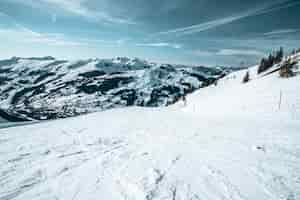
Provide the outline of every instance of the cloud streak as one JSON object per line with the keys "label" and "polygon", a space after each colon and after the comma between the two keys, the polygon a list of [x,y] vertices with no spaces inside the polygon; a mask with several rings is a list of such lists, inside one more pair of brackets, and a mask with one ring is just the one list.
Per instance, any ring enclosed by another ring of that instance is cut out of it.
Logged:
{"label": "cloud streak", "polygon": [[238,55],[245,56],[260,56],[264,55],[264,53],[260,51],[254,50],[249,50],[233,49],[222,49],[216,53],[216,55],[225,56],[240,56]]}
{"label": "cloud streak", "polygon": [[203,23],[190,26],[164,31],[154,34],[154,36],[167,35],[182,36],[201,32],[205,31],[224,25],[229,24],[242,19],[249,17],[265,14],[279,10],[286,8],[292,7],[300,4],[300,2],[290,2],[289,4],[289,0],[282,0],[271,4],[260,7],[260,8],[249,10],[245,12],[231,16],[206,22]]}
{"label": "cloud streak", "polygon": [[182,48],[182,45],[178,44],[168,43],[163,42],[161,43],[140,43],[136,44],[136,46],[151,47],[167,47],[171,48],[178,49]]}
{"label": "cloud streak", "polygon": [[14,42],[23,43],[36,44],[40,44],[52,46],[88,46],[88,43],[86,43],[78,41],[74,41],[66,39],[63,34],[44,34],[36,32],[22,26],[19,26],[19,28],[13,29],[0,29],[0,37],[5,37],[14,41]]}
{"label": "cloud streak", "polygon": [[217,51],[211,51],[195,50],[191,52],[194,56],[206,57],[209,56],[261,56],[265,53],[257,50],[238,49],[221,49]]}
{"label": "cloud streak", "polygon": [[[37,1],[29,0],[9,0],[11,1],[21,4],[26,5],[28,5],[35,8],[43,9],[56,8],[54,9],[59,8],[69,13],[86,18],[87,19],[96,22],[112,23],[121,24],[135,24],[137,23],[125,17],[115,17],[109,14],[108,12],[99,10],[95,11],[88,8],[85,4],[88,0],[35,0]],[[4,0],[4,1],[8,1],[8,0]]]}
{"label": "cloud streak", "polygon": [[262,34],[265,36],[272,36],[283,35],[287,34],[296,33],[300,30],[297,29],[283,29],[279,30],[276,30]]}
{"label": "cloud streak", "polygon": [[57,6],[58,6],[63,9],[72,13],[94,20],[99,21],[103,20],[107,22],[125,24],[135,24],[135,22],[125,18],[126,17],[122,18],[114,17],[105,12],[97,10],[98,11],[92,11],[83,4],[87,1],[85,0],[75,0],[71,1],[65,0],[42,0],[43,2]]}
{"label": "cloud streak", "polygon": [[42,33],[34,31],[19,24],[15,24],[15,28],[0,28],[0,38],[3,37],[18,43],[34,44],[38,44],[50,46],[83,46],[94,47],[98,46],[105,47],[119,47],[125,44],[127,40],[123,39],[115,40],[113,41],[97,39],[84,38],[76,39],[71,39],[64,34],[60,33]]}

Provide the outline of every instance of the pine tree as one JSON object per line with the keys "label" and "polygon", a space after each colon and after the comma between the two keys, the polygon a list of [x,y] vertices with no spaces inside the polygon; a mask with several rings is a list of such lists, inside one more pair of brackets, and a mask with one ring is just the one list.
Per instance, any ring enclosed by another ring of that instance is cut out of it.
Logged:
{"label": "pine tree", "polygon": [[284,54],[283,47],[280,47],[280,50],[276,52],[276,57],[275,61],[276,63],[280,63],[282,61]]}
{"label": "pine tree", "polygon": [[258,74],[259,74],[264,71],[266,63],[266,59],[264,58],[263,57],[258,68]]}
{"label": "pine tree", "polygon": [[284,78],[288,78],[294,76],[295,74],[292,69],[293,69],[294,65],[298,62],[294,61],[290,60],[292,59],[288,59],[283,65],[280,69],[279,73],[280,77]]}
{"label": "pine tree", "polygon": [[246,83],[250,81],[250,76],[249,71],[247,71],[243,79],[242,83]]}
{"label": "pine tree", "polygon": [[258,74],[259,74],[267,70],[273,66],[275,64],[276,64],[280,63],[283,59],[284,55],[284,51],[282,47],[279,47],[281,48],[277,51],[275,51],[266,58],[264,58],[262,59],[260,64],[258,68]]}

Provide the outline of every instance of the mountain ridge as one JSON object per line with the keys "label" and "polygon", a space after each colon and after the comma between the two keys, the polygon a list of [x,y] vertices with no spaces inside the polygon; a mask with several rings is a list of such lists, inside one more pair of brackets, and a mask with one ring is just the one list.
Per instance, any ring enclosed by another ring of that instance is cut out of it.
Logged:
{"label": "mountain ridge", "polygon": [[64,60],[58,60],[50,56],[45,57],[36,57],[26,58],[14,57],[10,59],[0,61],[0,108],[2,112],[8,114],[3,116],[11,115],[11,119],[25,120],[39,120],[63,118],[117,107],[132,106],[144,106],[148,107],[167,106],[176,102],[183,96],[198,89],[209,85],[235,69],[231,68],[216,68],[163,64],[159,64],[136,58],[132,59],[125,57],[119,57],[111,59],[90,59],[70,61]]}

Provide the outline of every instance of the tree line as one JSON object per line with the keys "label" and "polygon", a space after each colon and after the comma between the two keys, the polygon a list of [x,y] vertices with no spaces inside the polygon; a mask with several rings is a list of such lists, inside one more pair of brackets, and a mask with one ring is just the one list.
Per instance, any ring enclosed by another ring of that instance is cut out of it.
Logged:
{"label": "tree line", "polygon": [[284,51],[282,47],[281,46],[279,50],[276,50],[267,57],[263,58],[262,59],[259,65],[257,73],[259,74],[267,70],[273,66],[274,65],[280,63],[283,59],[284,55]]}

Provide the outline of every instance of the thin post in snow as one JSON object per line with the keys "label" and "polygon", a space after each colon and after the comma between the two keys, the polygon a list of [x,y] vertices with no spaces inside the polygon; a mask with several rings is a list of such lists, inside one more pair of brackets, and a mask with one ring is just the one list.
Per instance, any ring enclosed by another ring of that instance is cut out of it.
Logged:
{"label": "thin post in snow", "polygon": [[280,89],[280,94],[279,101],[278,108],[280,111],[282,99],[282,91]]}

